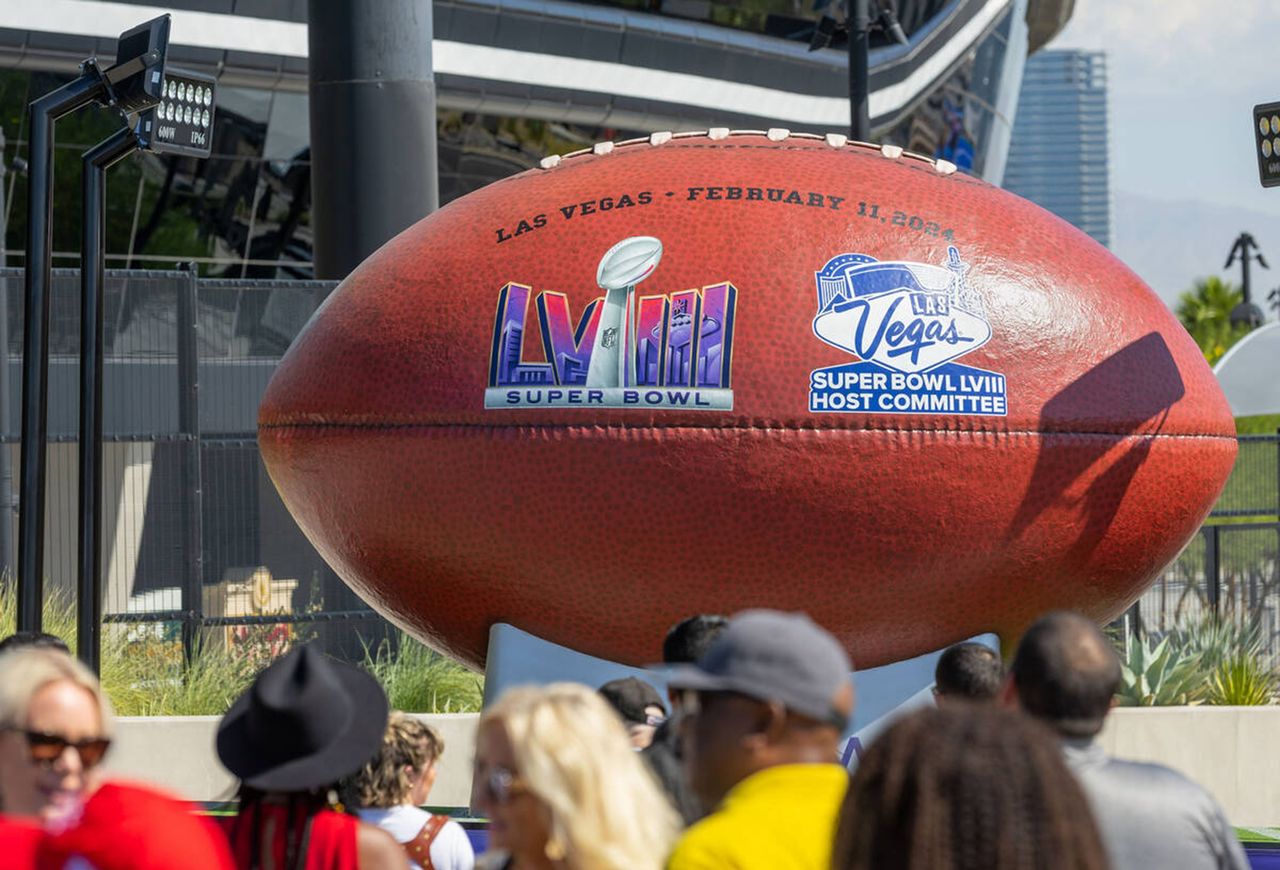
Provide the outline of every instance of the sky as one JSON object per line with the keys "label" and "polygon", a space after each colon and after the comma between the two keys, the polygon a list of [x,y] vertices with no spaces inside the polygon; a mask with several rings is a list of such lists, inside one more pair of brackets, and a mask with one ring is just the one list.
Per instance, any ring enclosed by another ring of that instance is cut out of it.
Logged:
{"label": "sky", "polygon": [[[1257,238],[1274,269],[1255,280],[1266,289],[1280,282],[1280,188],[1262,189],[1253,152],[1253,104],[1280,101],[1280,0],[1076,0],[1073,18],[1049,47],[1106,51],[1111,113],[1111,184],[1129,225],[1116,225],[1116,254],[1124,259],[1127,246],[1158,247],[1158,224],[1169,225],[1170,215],[1150,214],[1166,201],[1176,205],[1181,238],[1204,238],[1204,274],[1219,274],[1235,235],[1247,229]],[[1176,284],[1176,276],[1161,274],[1158,284]],[[1168,299],[1170,287],[1156,287]]]}

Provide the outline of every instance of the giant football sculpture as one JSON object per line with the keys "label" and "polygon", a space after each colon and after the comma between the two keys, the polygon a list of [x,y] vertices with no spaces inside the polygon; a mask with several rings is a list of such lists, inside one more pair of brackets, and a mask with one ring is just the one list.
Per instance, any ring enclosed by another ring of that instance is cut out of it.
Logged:
{"label": "giant football sculpture", "polygon": [[934,161],[832,137],[714,131],[599,145],[482,189],[443,208],[383,246],[343,283],[296,341],[270,385],[260,411],[260,444],[272,477],[304,531],[347,582],[397,624],[466,662],[483,664],[489,627],[500,620],[583,652],[630,664],[656,661],[665,628],[686,614],[758,606],[805,610],[843,639],[860,668],[904,659],[989,630],[1009,641],[1047,608],[1075,608],[1101,621],[1122,613],[1195,532],[1229,474],[1236,451],[1231,413],[1198,349],[1160,300],[1105,249],[1041,208]]}

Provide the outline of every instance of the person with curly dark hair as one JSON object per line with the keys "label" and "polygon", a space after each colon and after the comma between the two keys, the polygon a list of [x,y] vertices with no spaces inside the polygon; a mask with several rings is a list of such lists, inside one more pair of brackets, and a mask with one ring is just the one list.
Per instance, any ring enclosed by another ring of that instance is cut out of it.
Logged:
{"label": "person with curly dark hair", "polygon": [[896,722],[872,744],[860,762],[841,809],[831,864],[835,870],[1104,870],[1108,865],[1099,834],[1082,792],[1064,762],[1058,743],[1048,729],[1022,715],[987,705],[956,705],[920,710]]}

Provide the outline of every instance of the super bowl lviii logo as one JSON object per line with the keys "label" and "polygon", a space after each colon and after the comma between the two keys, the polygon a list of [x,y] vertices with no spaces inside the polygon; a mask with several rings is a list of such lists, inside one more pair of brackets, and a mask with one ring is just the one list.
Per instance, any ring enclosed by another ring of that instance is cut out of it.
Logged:
{"label": "super bowl lviii logo", "polygon": [[966,282],[967,267],[955,247],[950,247],[946,264],[939,266],[912,262],[883,261],[861,254],[844,254],[831,259],[816,275],[819,307],[812,327],[817,338],[856,357],[859,361],[815,370],[810,374],[809,407],[811,412],[897,413],[1002,416],[1007,414],[1006,378],[1001,374],[957,363],[956,359],[985,345],[993,334],[980,297]]}
{"label": "super bowl lviii logo", "polygon": [[662,243],[653,237],[631,237],[610,248],[598,265],[596,280],[604,295],[589,302],[574,325],[565,293],[544,289],[533,298],[544,361],[527,361],[526,335],[533,287],[511,281],[500,289],[494,328],[485,405],[487,409],[557,407],[660,408],[732,411],[731,366],[737,290],[728,280],[693,289],[637,297],[637,286],[653,274],[662,258]]}

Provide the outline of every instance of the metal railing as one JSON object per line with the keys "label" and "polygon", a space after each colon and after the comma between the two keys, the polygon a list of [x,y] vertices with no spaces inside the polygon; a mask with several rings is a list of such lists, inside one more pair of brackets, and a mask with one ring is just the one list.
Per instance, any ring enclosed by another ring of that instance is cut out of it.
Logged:
{"label": "metal railing", "polygon": [[[313,624],[312,632],[332,653],[353,656],[388,632],[388,626],[346,587],[305,538],[281,502],[262,465],[256,443],[256,414],[261,395],[281,356],[335,283],[323,282],[199,279],[194,271],[106,273],[104,349],[103,622],[178,625],[188,653],[208,630],[258,625]],[[53,279],[49,345],[51,350],[45,557],[46,589],[70,599],[75,593],[77,493],[78,272],[57,269]],[[0,444],[0,516],[0,530],[11,532],[18,508],[14,479],[18,458],[17,408],[20,400],[22,269],[0,269],[0,314],[8,314],[6,368],[0,370]],[[0,534],[0,567],[12,573],[16,560],[12,536]]]}
{"label": "metal railing", "polygon": [[1242,435],[1238,437],[1238,455],[1231,475],[1211,514],[1214,517],[1280,517],[1280,430],[1276,434],[1256,435]]}
{"label": "metal railing", "polygon": [[1161,636],[1178,627],[1185,627],[1212,616],[1244,624],[1258,622],[1265,640],[1264,654],[1272,668],[1280,664],[1280,521],[1218,525],[1205,525],[1176,559],[1142,595],[1131,612],[1135,619],[1130,628]]}

